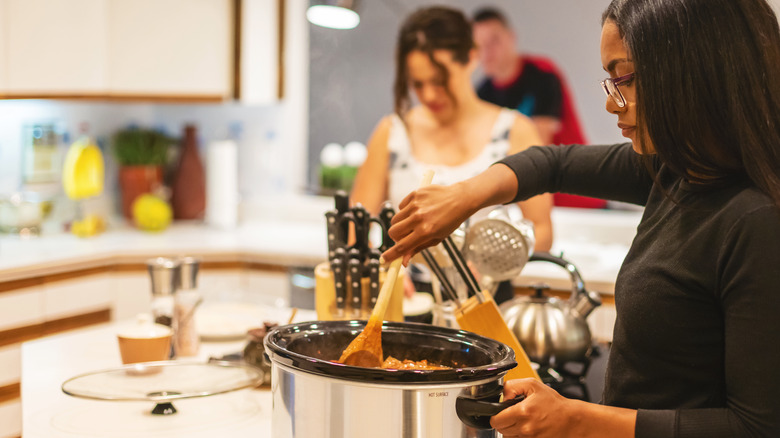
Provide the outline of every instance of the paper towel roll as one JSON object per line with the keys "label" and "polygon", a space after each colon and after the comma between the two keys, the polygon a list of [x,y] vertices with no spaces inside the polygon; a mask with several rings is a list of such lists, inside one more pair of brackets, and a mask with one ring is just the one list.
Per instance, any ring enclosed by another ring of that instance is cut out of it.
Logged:
{"label": "paper towel roll", "polygon": [[238,205],[239,201],[238,182],[238,148],[236,142],[232,140],[213,141],[209,144],[207,154],[206,205],[206,222],[210,225],[221,228],[234,228],[238,222]]}

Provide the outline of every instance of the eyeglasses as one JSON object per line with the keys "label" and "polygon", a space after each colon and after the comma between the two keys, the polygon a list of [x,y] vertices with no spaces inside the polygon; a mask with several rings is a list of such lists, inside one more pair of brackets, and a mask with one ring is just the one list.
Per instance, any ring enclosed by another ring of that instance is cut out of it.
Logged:
{"label": "eyeglasses", "polygon": [[611,77],[599,82],[601,85],[606,95],[612,98],[617,105],[621,108],[626,107],[626,101],[618,86],[623,85],[634,79],[635,73],[629,73],[629,74],[612,79]]}

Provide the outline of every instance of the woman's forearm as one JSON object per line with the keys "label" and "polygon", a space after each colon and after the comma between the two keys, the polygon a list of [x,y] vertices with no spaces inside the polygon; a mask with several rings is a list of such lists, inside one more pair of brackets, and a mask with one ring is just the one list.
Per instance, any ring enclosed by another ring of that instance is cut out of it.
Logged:
{"label": "woman's forearm", "polygon": [[627,409],[601,405],[579,401],[575,401],[572,405],[569,419],[573,433],[569,435],[583,438],[634,438],[637,412],[636,410]]}
{"label": "woman's forearm", "polygon": [[517,179],[515,173],[507,166],[501,163],[497,163],[476,176],[457,184],[464,195],[463,200],[466,204],[466,208],[472,213],[486,207],[508,203],[515,197],[517,190]]}

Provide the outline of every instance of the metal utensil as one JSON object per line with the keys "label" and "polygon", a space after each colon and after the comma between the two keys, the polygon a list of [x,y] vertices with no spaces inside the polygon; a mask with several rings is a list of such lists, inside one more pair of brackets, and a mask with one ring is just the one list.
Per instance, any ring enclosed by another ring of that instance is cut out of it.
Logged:
{"label": "metal utensil", "polygon": [[482,304],[483,298],[477,281],[467,264],[461,253],[455,245],[451,238],[448,236],[442,243],[445,250],[449,256],[454,266],[466,285],[469,297],[476,296],[478,301]]}
{"label": "metal utensil", "polygon": [[452,262],[465,283],[471,296],[456,312],[456,321],[461,328],[505,343],[514,351],[518,366],[507,373],[507,379],[532,377],[541,380],[536,372],[517,338],[504,321],[495,302],[489,293],[481,291],[477,282],[459,250],[448,236],[442,243]]}
{"label": "metal utensil", "polygon": [[482,285],[488,289],[500,282],[512,279],[519,275],[532,253],[535,242],[532,223],[524,220],[512,221],[504,208],[499,208],[490,213],[489,217],[478,221],[469,227],[465,234],[463,249],[463,255],[481,275]]}
{"label": "metal utensil", "polygon": [[442,291],[447,297],[449,299],[455,302],[458,307],[460,307],[460,301],[457,296],[457,293],[444,272],[438,262],[428,250],[424,248],[421,252],[424,259],[433,273],[439,281]]}

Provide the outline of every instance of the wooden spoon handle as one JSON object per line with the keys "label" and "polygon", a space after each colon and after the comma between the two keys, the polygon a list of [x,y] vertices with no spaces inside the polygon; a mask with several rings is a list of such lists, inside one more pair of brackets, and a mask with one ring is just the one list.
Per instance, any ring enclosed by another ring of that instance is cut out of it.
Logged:
{"label": "wooden spoon handle", "polygon": [[377,299],[376,304],[369,319],[383,321],[394,287],[401,264],[403,258],[399,257],[391,263],[386,275],[385,279]]}
{"label": "wooden spoon handle", "polygon": [[[397,277],[403,258],[404,257],[399,257],[391,263],[388,269],[386,276],[370,318],[370,320],[376,320],[383,321]],[[424,174],[421,182],[420,187],[424,187],[430,184],[434,175],[434,171],[429,169]]]}

